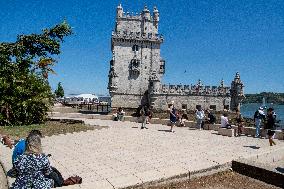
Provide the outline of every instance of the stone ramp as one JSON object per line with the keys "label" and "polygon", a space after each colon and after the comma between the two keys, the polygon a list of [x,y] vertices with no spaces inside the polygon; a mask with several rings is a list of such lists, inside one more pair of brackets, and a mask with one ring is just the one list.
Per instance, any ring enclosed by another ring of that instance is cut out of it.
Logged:
{"label": "stone ramp", "polygon": [[[264,139],[257,139],[250,137],[224,137],[216,134],[216,131],[208,131],[190,130],[187,128],[175,128],[175,133],[168,132],[169,127],[158,124],[148,124],[149,130],[140,129],[141,124],[132,122],[115,122],[110,120],[84,119],[85,123],[92,125],[105,126],[110,126],[107,129],[95,130],[70,134],[45,137],[42,142],[45,153],[53,154],[50,158],[51,164],[60,170],[65,178],[75,174],[83,177],[83,184],[80,185],[68,186],[70,188],[90,188],[94,189],[113,188],[121,188],[129,186],[145,184],[151,182],[178,177],[191,177],[208,173],[213,170],[229,168],[232,160],[249,157],[265,153],[270,153],[271,149],[280,149],[284,148],[284,142],[276,140],[278,144],[272,148],[268,146],[268,141]],[[0,161],[10,165],[11,151],[7,147],[3,152],[1,147],[1,154]]]}

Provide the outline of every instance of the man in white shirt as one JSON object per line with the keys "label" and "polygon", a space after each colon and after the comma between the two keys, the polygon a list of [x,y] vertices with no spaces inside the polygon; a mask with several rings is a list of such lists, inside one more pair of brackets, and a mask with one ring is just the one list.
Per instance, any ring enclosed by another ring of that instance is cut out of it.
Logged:
{"label": "man in white shirt", "polygon": [[198,128],[201,130],[202,123],[205,116],[204,112],[201,108],[201,106],[199,106],[196,112],[197,125],[197,129]]}
{"label": "man in white shirt", "polygon": [[259,137],[260,135],[260,129],[262,120],[265,119],[265,113],[263,109],[263,107],[259,107],[259,109],[255,112],[254,117],[255,124],[256,128],[256,133],[255,137]]}
{"label": "man in white shirt", "polygon": [[230,128],[230,126],[228,118],[228,114],[226,113],[224,113],[221,117],[221,128]]}

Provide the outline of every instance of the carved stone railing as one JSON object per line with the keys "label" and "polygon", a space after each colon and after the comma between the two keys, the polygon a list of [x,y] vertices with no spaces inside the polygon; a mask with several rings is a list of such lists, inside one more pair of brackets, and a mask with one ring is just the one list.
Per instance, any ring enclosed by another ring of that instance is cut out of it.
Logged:
{"label": "carved stone railing", "polygon": [[161,94],[175,94],[186,95],[190,95],[215,96],[230,96],[230,87],[207,86],[189,85],[162,85],[162,86],[159,92]]}

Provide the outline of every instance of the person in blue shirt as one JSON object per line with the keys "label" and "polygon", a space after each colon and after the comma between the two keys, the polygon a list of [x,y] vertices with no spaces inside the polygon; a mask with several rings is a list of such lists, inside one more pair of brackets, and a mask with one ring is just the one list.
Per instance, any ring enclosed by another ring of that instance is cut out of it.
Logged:
{"label": "person in blue shirt", "polygon": [[[7,172],[7,176],[14,178],[17,177],[18,173],[16,169],[15,168],[15,162],[20,155],[24,154],[24,153],[26,150],[26,139],[20,139],[14,147],[14,149],[12,155],[12,166],[14,167]],[[27,138],[33,136],[40,136],[38,137],[42,138],[42,133],[38,130],[32,130],[29,134]]]}
{"label": "person in blue shirt", "polygon": [[[23,154],[25,152],[26,148],[26,139],[20,139],[16,145],[15,145],[12,156],[12,163],[14,166],[14,163],[18,156]],[[33,136],[31,135],[36,135],[40,136],[41,139],[42,137],[42,133],[38,130],[33,130],[29,133],[28,137]]]}

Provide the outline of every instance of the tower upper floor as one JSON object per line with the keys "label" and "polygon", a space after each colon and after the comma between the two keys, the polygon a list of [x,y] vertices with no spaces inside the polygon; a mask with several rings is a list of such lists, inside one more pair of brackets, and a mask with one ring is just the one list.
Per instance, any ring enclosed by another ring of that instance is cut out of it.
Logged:
{"label": "tower upper floor", "polygon": [[130,38],[138,40],[148,40],[152,41],[161,42],[163,41],[163,37],[159,34],[158,30],[159,18],[159,13],[158,8],[154,7],[152,15],[151,14],[150,10],[145,6],[141,13],[136,13],[124,12],[121,4],[117,6],[116,13],[116,21],[115,28],[112,34],[113,39],[114,38]]}

